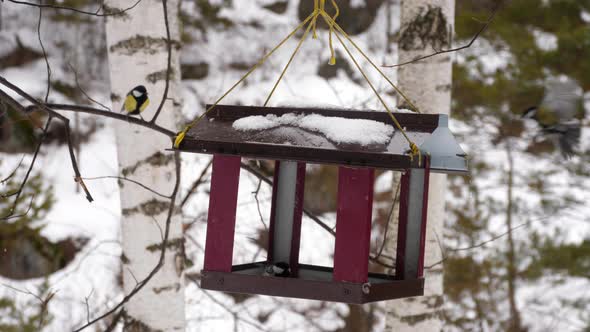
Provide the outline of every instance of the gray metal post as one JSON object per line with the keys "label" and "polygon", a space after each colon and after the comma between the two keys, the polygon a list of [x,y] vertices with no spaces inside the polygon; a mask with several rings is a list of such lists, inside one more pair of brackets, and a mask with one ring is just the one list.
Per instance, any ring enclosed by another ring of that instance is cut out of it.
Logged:
{"label": "gray metal post", "polygon": [[276,191],[276,206],[274,223],[273,246],[273,262],[290,262],[293,233],[293,227],[295,206],[297,177],[297,162],[283,161],[280,164],[278,181]]}
{"label": "gray metal post", "polygon": [[429,171],[427,167],[424,169],[412,169],[402,176],[400,207],[399,225],[397,258],[396,263],[396,274],[399,278],[406,279],[414,279],[423,277],[424,252],[426,228],[428,199]]}

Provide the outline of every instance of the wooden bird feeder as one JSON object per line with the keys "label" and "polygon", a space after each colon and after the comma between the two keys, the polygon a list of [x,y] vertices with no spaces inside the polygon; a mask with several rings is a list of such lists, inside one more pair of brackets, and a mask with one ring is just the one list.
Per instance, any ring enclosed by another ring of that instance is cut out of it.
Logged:
{"label": "wooden bird feeder", "polygon": [[[391,139],[386,145],[364,146],[357,144],[324,144],[327,139],[319,134],[289,127],[290,135],[276,134],[280,128],[256,131],[237,131],[232,126],[235,120],[255,115],[318,114],[327,117],[373,120],[391,125],[388,113],[344,110],[229,106],[218,105],[188,133],[178,150],[184,152],[214,154],[212,173],[204,265],[201,287],[210,290],[319,300],[357,304],[422,295],[424,290],[423,272],[429,176],[431,172],[444,173],[467,173],[467,165],[465,155],[448,129],[448,117],[444,115],[433,115],[394,113],[406,133],[420,148],[423,155],[422,162],[408,157],[406,142],[399,131],[393,132]],[[232,260],[240,168],[240,162],[243,157],[276,161],[272,201],[267,261],[232,266]],[[307,163],[339,165],[336,235],[333,268],[299,264],[300,236],[303,204],[305,169]],[[374,171],[378,168],[402,172],[397,252],[394,275],[368,273],[374,182]],[[279,262],[288,262],[291,268],[291,277],[264,276],[265,266]]]}

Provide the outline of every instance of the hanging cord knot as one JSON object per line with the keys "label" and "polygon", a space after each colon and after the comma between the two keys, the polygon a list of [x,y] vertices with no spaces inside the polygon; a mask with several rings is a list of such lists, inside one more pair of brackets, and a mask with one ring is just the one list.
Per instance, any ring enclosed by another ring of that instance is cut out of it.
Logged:
{"label": "hanging cord knot", "polygon": [[331,2],[336,12],[332,19],[329,23],[329,45],[331,53],[331,57],[329,63],[331,65],[335,65],[336,63],[336,58],[334,49],[333,44],[333,39],[332,37],[335,32],[334,24],[335,24],[340,12],[339,8],[335,0],[331,0]]}
{"label": "hanging cord knot", "polygon": [[410,141],[409,145],[410,147],[410,152],[409,150],[410,156],[410,160],[414,162],[414,158],[418,157],[418,165],[421,166],[422,162],[422,154],[419,148],[415,143]]}
{"label": "hanging cord knot", "polygon": [[[335,32],[335,24],[336,20],[340,14],[339,8],[335,0],[331,0],[331,3],[335,10],[335,14],[331,17],[331,21],[327,22],[329,27],[329,45],[331,56],[329,62],[330,65],[336,65],[336,60],[335,51],[333,45],[333,35]],[[317,30],[317,20],[319,16],[328,15],[325,9],[326,0],[314,0],[314,6],[312,26],[313,34],[313,39],[318,39]]]}
{"label": "hanging cord knot", "polygon": [[174,148],[177,148],[177,150],[184,139],[187,133],[190,128],[190,126],[187,126],[184,130],[177,134],[177,135],[175,138],[174,144]]}
{"label": "hanging cord knot", "polygon": [[320,1],[318,0],[314,0],[314,10],[312,14],[313,15],[313,19],[311,23],[313,34],[312,38],[314,39],[318,39],[317,28],[317,19],[321,12],[320,7]]}

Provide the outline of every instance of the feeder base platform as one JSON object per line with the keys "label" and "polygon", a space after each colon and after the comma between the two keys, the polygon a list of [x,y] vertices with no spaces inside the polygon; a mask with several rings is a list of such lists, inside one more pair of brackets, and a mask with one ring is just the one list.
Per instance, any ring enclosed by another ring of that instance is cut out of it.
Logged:
{"label": "feeder base platform", "polygon": [[201,288],[211,290],[248,294],[254,294],[347,303],[352,304],[361,304],[379,301],[410,297],[423,295],[424,289],[424,278],[408,280],[397,280],[388,275],[370,273],[367,284],[336,281],[332,281],[333,269],[325,267],[299,264],[298,277],[276,277],[263,275],[266,262],[259,262],[250,264],[232,266],[232,272],[202,271]]}

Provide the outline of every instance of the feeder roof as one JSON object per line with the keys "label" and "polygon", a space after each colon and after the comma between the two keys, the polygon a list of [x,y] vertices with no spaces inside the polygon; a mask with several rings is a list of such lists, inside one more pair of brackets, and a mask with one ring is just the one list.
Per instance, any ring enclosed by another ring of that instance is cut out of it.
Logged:
{"label": "feeder roof", "polygon": [[[184,152],[237,155],[245,157],[278,160],[293,160],[324,164],[332,164],[393,169],[421,168],[417,160],[412,161],[408,154],[408,143],[400,131],[396,130],[389,115],[385,112],[311,108],[275,107],[255,107],[218,105],[201,121],[189,131],[178,150]],[[407,135],[422,151],[430,156],[430,167],[432,172],[449,173],[467,173],[467,165],[465,154],[455,140],[448,128],[448,117],[444,115],[405,113],[394,113]]]}

